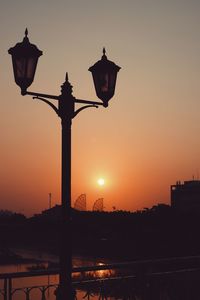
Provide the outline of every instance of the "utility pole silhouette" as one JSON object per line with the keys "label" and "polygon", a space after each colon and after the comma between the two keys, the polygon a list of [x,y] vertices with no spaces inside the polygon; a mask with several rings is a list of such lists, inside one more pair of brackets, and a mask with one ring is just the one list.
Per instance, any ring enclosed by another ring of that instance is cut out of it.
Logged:
{"label": "utility pole silhouette", "polygon": [[52,193],[49,193],[49,209],[51,209],[51,205]]}

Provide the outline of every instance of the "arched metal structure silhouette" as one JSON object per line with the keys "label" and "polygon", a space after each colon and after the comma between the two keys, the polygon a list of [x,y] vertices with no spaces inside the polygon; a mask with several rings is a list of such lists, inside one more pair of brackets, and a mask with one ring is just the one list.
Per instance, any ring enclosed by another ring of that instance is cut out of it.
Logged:
{"label": "arched metal structure silhouette", "polygon": [[74,204],[74,209],[78,210],[79,211],[86,211],[86,194],[81,194],[76,200]]}
{"label": "arched metal structure silhouette", "polygon": [[97,199],[94,203],[93,207],[93,211],[103,211],[104,206],[103,205],[103,198],[101,198]]}

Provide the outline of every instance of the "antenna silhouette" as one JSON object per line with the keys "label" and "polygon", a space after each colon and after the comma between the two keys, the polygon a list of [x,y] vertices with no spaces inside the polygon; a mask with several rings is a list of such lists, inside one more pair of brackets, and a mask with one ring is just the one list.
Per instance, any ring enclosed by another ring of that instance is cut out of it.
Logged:
{"label": "antenna silhouette", "polygon": [[49,193],[49,209],[51,209],[51,201],[52,195],[53,194]]}

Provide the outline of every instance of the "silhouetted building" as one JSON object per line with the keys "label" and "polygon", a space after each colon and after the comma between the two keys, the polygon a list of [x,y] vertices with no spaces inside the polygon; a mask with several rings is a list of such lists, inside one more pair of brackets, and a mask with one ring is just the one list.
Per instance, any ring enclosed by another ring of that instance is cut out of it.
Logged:
{"label": "silhouetted building", "polygon": [[184,181],[184,184],[179,181],[174,185],[171,186],[171,207],[182,212],[200,211],[200,180],[193,180],[191,181]]}
{"label": "silhouetted building", "polygon": [[42,217],[45,217],[51,220],[59,220],[61,216],[61,206],[59,205],[55,205],[54,207],[47,209],[43,211],[42,212]]}

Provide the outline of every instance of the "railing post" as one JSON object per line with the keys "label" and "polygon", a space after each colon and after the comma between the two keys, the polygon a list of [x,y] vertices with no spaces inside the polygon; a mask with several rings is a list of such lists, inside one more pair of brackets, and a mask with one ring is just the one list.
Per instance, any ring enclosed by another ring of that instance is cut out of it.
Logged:
{"label": "railing post", "polygon": [[9,300],[7,299],[8,295],[8,291],[7,288],[8,290],[7,283],[7,278],[5,278],[4,281],[4,300]]}
{"label": "railing post", "polygon": [[42,291],[42,296],[41,300],[46,300],[45,291],[46,293],[46,288],[42,288],[41,293]]}
{"label": "railing post", "polygon": [[26,288],[25,291],[26,296],[26,300],[30,300],[30,294],[31,288]]}
{"label": "railing post", "polygon": [[8,300],[12,300],[12,278],[9,278],[8,281]]}

